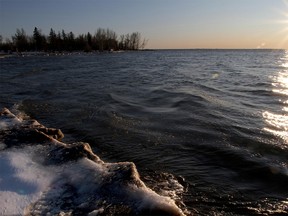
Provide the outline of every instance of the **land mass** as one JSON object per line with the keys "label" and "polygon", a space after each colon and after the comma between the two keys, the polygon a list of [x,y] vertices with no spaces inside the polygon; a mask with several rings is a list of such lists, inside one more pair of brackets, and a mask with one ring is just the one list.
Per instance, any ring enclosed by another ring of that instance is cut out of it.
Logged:
{"label": "land mass", "polygon": [[0,36],[0,51],[6,52],[23,52],[32,51],[55,52],[62,52],[66,51],[70,52],[75,51],[83,51],[87,52],[98,51],[133,50],[137,50],[144,49],[148,41],[148,40],[142,37],[140,32],[136,32],[125,34],[118,36],[116,32],[110,29],[98,28],[93,36],[90,32],[83,34],[79,34],[77,37],[72,31],[67,34],[64,30],[56,32],[51,28],[48,36],[41,33],[41,30],[35,27],[32,35],[27,35],[24,29],[17,29],[15,35],[8,39],[4,42],[2,42],[2,36]]}

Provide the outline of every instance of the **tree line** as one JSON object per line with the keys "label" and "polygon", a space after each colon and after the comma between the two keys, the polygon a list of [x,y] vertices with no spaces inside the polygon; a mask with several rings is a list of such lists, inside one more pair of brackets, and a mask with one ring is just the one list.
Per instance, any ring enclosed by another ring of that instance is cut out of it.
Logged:
{"label": "tree line", "polygon": [[8,38],[4,43],[1,34],[0,37],[0,49],[6,52],[11,51],[21,52],[26,51],[30,51],[61,52],[66,51],[70,52],[77,51],[83,51],[87,52],[96,51],[127,50],[137,50],[144,49],[147,43],[147,39],[143,38],[139,32],[134,32],[130,34],[125,34],[118,36],[114,31],[110,29],[98,28],[93,36],[89,31],[87,34],[81,34],[77,36],[72,32],[65,32],[64,30],[56,32],[51,27],[49,35],[44,35],[41,30],[35,27],[32,35],[27,35],[23,28],[17,29],[15,34],[10,39]]}

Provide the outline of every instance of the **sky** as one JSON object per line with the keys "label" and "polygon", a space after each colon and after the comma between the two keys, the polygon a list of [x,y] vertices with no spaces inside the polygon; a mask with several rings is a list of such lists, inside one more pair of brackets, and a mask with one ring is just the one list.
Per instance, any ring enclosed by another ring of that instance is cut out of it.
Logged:
{"label": "sky", "polygon": [[98,28],[108,28],[115,31],[118,35],[136,32],[140,32],[148,41],[146,48],[159,49],[224,48],[232,49],[237,48],[243,49],[266,48],[279,48],[288,49],[288,0],[0,0],[0,34],[4,38],[10,38],[19,29],[23,28],[28,35],[32,35],[34,27],[41,29],[42,33],[48,35],[52,27],[56,32],[64,29],[66,33],[71,31],[76,35],[89,32],[93,35]]}

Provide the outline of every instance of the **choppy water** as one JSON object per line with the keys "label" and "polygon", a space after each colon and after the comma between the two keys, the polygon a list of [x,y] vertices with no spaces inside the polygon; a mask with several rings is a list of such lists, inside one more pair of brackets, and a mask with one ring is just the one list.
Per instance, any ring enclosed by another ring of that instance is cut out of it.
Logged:
{"label": "choppy water", "polygon": [[134,52],[94,54],[77,54],[62,56],[15,57],[0,59],[0,106],[20,111],[49,127],[60,128],[66,136],[65,142],[80,141],[89,142],[97,154],[105,160],[110,162],[133,161],[144,181],[157,191],[157,182],[148,181],[151,175],[164,176],[168,173],[185,180],[186,191],[183,197],[183,202],[192,214],[201,215],[256,215],[260,214],[275,215],[288,213],[288,61],[288,52],[281,50],[167,50],[163,51]]}

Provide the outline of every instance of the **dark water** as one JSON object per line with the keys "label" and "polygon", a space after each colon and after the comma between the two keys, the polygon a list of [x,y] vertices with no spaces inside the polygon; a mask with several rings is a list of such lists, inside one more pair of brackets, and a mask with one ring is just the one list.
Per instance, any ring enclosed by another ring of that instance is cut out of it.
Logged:
{"label": "dark water", "polygon": [[[115,53],[60,56],[16,57],[0,59],[1,68],[0,91],[0,106],[14,109],[26,114],[49,127],[60,128],[66,136],[65,142],[80,141],[89,142],[97,154],[106,161],[114,162],[121,161],[131,161],[135,163],[144,181],[151,175],[168,173],[185,180],[186,191],[183,195],[183,202],[192,214],[201,215],[284,215],[288,213],[288,52],[281,50],[169,50],[163,51]],[[157,186],[150,182],[152,188]]]}

